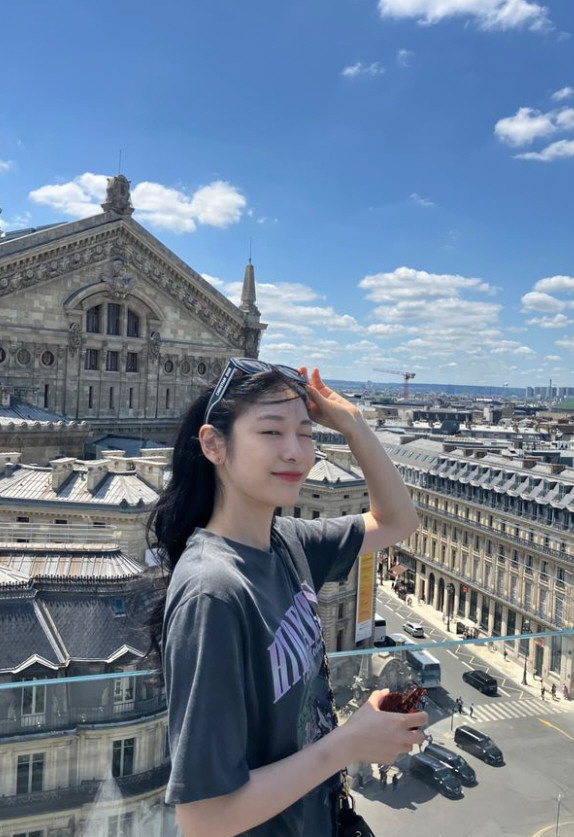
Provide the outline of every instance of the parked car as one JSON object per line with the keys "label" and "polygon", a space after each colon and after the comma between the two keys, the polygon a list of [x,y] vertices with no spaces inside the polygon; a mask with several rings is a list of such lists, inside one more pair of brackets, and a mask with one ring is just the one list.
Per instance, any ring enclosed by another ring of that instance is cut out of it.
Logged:
{"label": "parked car", "polygon": [[414,637],[418,637],[425,638],[425,632],[423,626],[419,623],[408,621],[403,624],[403,629],[406,633],[410,634]]}
{"label": "parked car", "polygon": [[489,736],[467,725],[460,725],[455,731],[454,739],[456,744],[462,749],[481,759],[486,763],[495,766],[499,766],[505,763],[502,752],[494,743]]}
{"label": "parked car", "polygon": [[484,694],[493,696],[497,694],[498,690],[498,683],[496,679],[483,670],[478,669],[474,669],[469,671],[465,671],[462,675],[462,679],[467,683],[473,686]]}
{"label": "parked car", "polygon": [[455,799],[462,797],[462,788],[461,783],[455,774],[439,760],[423,752],[412,755],[410,759],[409,768],[411,774],[437,790],[449,798]]}
{"label": "parked car", "polygon": [[463,785],[471,786],[476,784],[476,774],[474,770],[461,755],[439,744],[433,743],[428,743],[423,752],[437,759],[450,769],[459,779]]}

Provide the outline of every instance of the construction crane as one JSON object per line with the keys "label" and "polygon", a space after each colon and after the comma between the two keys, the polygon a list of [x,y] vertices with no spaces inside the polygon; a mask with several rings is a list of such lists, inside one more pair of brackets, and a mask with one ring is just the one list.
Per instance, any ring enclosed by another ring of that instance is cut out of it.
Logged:
{"label": "construction crane", "polygon": [[374,368],[373,371],[383,372],[389,374],[401,376],[403,379],[403,400],[407,401],[408,397],[409,381],[416,377],[416,373],[412,372],[405,372],[378,368]]}

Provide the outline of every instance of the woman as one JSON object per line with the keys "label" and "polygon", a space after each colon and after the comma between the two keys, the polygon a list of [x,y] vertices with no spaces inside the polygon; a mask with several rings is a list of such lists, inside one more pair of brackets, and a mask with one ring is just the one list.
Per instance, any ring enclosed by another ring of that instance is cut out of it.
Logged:
{"label": "woman", "polygon": [[[168,702],[169,734],[172,769],[165,800],[177,806],[177,819],[184,837],[296,837],[330,837],[334,832],[335,810],[341,770],[347,762],[390,763],[424,739],[425,712],[407,716],[381,712],[379,706],[387,691],[376,691],[345,725],[334,729],[329,690],[325,677],[316,592],[324,582],[345,579],[359,553],[373,551],[405,538],[419,523],[402,480],[356,407],[324,385],[316,368],[309,381],[304,366],[300,371],[246,359],[231,359],[214,389],[199,397],[185,417],[174,450],[172,481],[156,507],[154,526],[160,550],[172,572],[166,601],[162,643]],[[315,457],[311,431],[313,421],[344,434],[366,477],[371,509],[364,515],[307,521],[274,516],[276,507],[293,507]]]}

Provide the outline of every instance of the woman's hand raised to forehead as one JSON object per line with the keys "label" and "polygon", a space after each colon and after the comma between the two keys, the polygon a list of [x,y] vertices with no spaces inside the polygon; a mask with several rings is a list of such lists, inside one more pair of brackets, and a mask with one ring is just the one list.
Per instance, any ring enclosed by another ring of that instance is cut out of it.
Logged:
{"label": "woman's hand raised to forehead", "polygon": [[307,377],[307,391],[309,398],[308,408],[311,419],[315,422],[345,435],[351,431],[356,424],[357,420],[362,420],[362,415],[358,408],[342,396],[330,388],[322,381],[318,368],[314,368],[309,379],[307,368],[303,366],[298,370]]}

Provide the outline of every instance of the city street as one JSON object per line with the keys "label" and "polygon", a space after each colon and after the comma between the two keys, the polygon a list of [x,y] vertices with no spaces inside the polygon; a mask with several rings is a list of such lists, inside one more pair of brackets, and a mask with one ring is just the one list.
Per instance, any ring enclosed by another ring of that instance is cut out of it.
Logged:
{"label": "city street", "polygon": [[[514,664],[509,675],[501,653],[492,653],[492,663],[474,648],[461,642],[459,647],[433,649],[432,653],[441,662],[442,687],[429,693],[430,732],[434,741],[460,753],[476,771],[478,783],[475,787],[465,788],[463,799],[450,801],[408,773],[408,756],[398,760],[399,780],[396,791],[389,786],[384,792],[375,778],[356,794],[358,810],[363,814],[376,834],[381,836],[390,830],[400,837],[419,837],[423,831],[437,836],[470,835],[474,837],[525,837],[552,825],[549,833],[555,834],[558,815],[560,837],[571,837],[574,833],[574,789],[572,780],[574,759],[574,712],[570,701],[552,700],[548,692],[544,701],[530,688],[524,688],[516,677],[520,669]],[[413,642],[453,640],[454,636],[424,618],[388,590],[379,588],[377,612],[387,619],[387,633],[402,632],[406,619],[422,622],[427,637]],[[489,735],[504,753],[505,766],[495,768],[458,749],[453,740],[455,726],[464,722]],[[499,696],[486,696],[462,681],[462,673],[472,667],[487,669],[499,682]],[[463,714],[451,712],[452,703],[459,695],[463,700]],[[471,703],[473,707],[473,718],[468,717]],[[411,816],[420,809],[424,816]]]}

